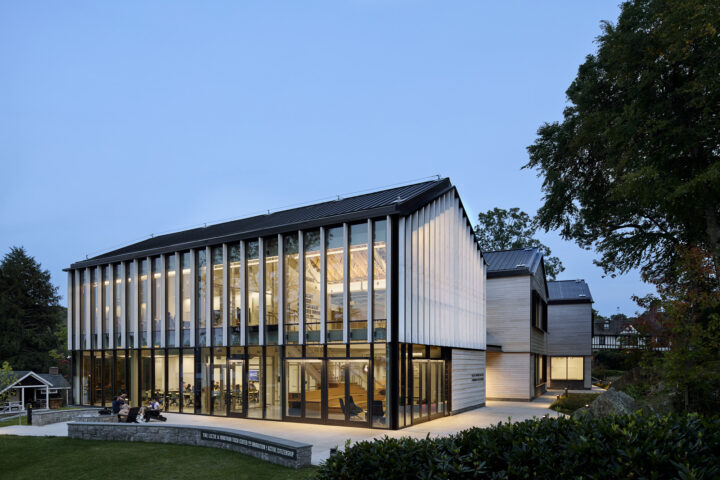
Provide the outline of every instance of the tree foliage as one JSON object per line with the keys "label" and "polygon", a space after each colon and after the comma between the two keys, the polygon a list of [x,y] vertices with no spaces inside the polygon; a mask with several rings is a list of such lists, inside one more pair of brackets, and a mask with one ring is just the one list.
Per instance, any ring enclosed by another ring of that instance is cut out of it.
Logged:
{"label": "tree foliage", "polygon": [[4,391],[8,386],[13,384],[17,379],[16,375],[7,361],[3,361],[0,370],[0,402],[6,401],[10,394],[10,390]]}
{"label": "tree foliage", "polygon": [[65,320],[62,314],[64,309],[58,305],[57,287],[52,285],[49,272],[42,269],[40,264],[32,257],[28,256],[23,248],[13,247],[0,263],[0,360],[7,361],[17,370],[33,370],[45,373],[49,366],[57,365],[48,352],[62,347],[57,334]]}
{"label": "tree foliage", "polygon": [[478,224],[475,228],[475,234],[483,251],[494,251],[537,247],[543,253],[546,273],[549,278],[554,280],[558,274],[564,271],[564,266],[558,257],[551,256],[551,250],[534,237],[538,227],[530,216],[518,208],[512,208],[508,210],[497,208],[478,215]]}
{"label": "tree foliage", "polygon": [[640,266],[646,278],[661,278],[677,257],[678,247],[696,245],[708,251],[717,271],[720,261],[720,69],[720,0],[635,0],[623,3],[617,24],[603,22],[596,55],[588,55],[566,93],[569,102],[561,122],[547,123],[540,127],[535,143],[528,148],[530,160],[524,167],[538,169],[543,181],[544,203],[538,212],[539,225],[545,229],[559,229],[562,236],[584,247],[594,246],[601,255],[597,262],[609,274],[621,273]]}

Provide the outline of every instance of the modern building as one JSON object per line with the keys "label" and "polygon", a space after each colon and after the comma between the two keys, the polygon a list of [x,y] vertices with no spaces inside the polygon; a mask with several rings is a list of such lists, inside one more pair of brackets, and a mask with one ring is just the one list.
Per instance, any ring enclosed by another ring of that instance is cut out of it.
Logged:
{"label": "modern building", "polygon": [[68,270],[68,343],[73,352],[74,401],[79,404],[109,405],[114,395],[126,391],[135,406],[158,395],[169,412],[396,429],[485,404],[485,302],[486,265],[456,188],[446,179],[440,179],[155,237],[71,265]]}
{"label": "modern building", "polygon": [[548,388],[590,389],[592,385],[591,375],[592,357],[593,301],[588,284],[583,280],[568,280],[564,281],[549,281],[547,353],[549,357],[549,373]]}
{"label": "modern building", "polygon": [[488,265],[487,282],[487,398],[501,400],[531,400],[546,391],[547,319],[547,284],[543,256],[537,248],[528,248],[484,253]]}

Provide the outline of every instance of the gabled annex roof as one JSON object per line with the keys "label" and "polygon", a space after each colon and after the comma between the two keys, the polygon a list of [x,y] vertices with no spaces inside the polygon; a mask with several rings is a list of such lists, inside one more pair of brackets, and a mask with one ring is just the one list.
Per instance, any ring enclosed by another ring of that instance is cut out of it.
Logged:
{"label": "gabled annex roof", "polygon": [[525,275],[531,275],[535,273],[542,263],[542,254],[537,247],[530,248],[489,252],[482,252],[488,265],[488,278],[493,278],[506,276]]}
{"label": "gabled annex roof", "polygon": [[25,379],[32,378],[36,379],[41,385],[42,389],[46,386],[53,389],[70,389],[70,385],[66,379],[60,374],[39,374],[32,371],[24,371],[14,371],[13,373],[17,379],[12,384],[3,389],[1,393],[9,389],[10,389],[24,381]]}
{"label": "gabled annex roof", "polygon": [[567,303],[592,303],[593,301],[588,285],[581,279],[576,280],[548,281],[548,293],[549,297],[548,304]]}
{"label": "gabled annex roof", "polygon": [[213,243],[219,243],[280,233],[298,229],[314,228],[318,226],[396,214],[403,215],[411,213],[420,207],[454,188],[448,177],[436,180],[413,184],[306,206],[246,218],[168,234],[154,237],[72,264],[70,268],[80,268],[145,256],[192,248]]}

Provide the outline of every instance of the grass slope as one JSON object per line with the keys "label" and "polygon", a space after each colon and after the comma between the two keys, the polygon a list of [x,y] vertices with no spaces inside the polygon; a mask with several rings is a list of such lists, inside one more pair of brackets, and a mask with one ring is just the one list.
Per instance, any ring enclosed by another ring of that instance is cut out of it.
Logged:
{"label": "grass slope", "polygon": [[317,470],[313,467],[297,471],[262,461],[237,453],[214,448],[144,443],[78,440],[61,437],[27,437],[0,435],[0,477],[16,480],[47,478],[55,480],[79,480],[105,478],[150,479],[197,479],[202,478],[233,479],[307,479]]}

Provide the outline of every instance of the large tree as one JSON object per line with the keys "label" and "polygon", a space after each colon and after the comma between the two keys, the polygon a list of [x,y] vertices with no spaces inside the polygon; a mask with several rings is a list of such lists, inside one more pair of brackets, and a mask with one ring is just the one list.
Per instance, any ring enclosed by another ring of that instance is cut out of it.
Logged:
{"label": "large tree", "polygon": [[554,280],[558,274],[564,271],[564,266],[558,257],[551,256],[551,250],[534,237],[538,227],[530,216],[518,208],[512,208],[508,210],[497,208],[478,215],[478,224],[475,228],[475,234],[483,251],[493,251],[537,247],[543,253],[546,273],[548,277]]}
{"label": "large tree", "polygon": [[56,365],[57,361],[53,359],[49,352],[61,348],[57,333],[64,320],[62,316],[63,309],[58,304],[57,287],[52,284],[49,271],[42,269],[41,265],[22,248],[13,247],[0,263],[0,361],[7,361],[15,370],[31,370],[46,372],[49,366]]}
{"label": "large tree", "polygon": [[545,123],[538,131],[538,138],[528,149],[531,159],[525,167],[537,169],[543,178],[544,203],[538,213],[539,224],[545,229],[559,229],[562,236],[586,247],[594,246],[601,256],[596,262],[609,274],[622,273],[640,266],[646,278],[658,280],[669,273],[680,247],[694,245],[709,253],[716,274],[720,273],[720,0],[636,0],[623,3],[617,24],[603,22],[596,55],[588,55],[566,93],[569,104],[564,111],[562,122]]}

